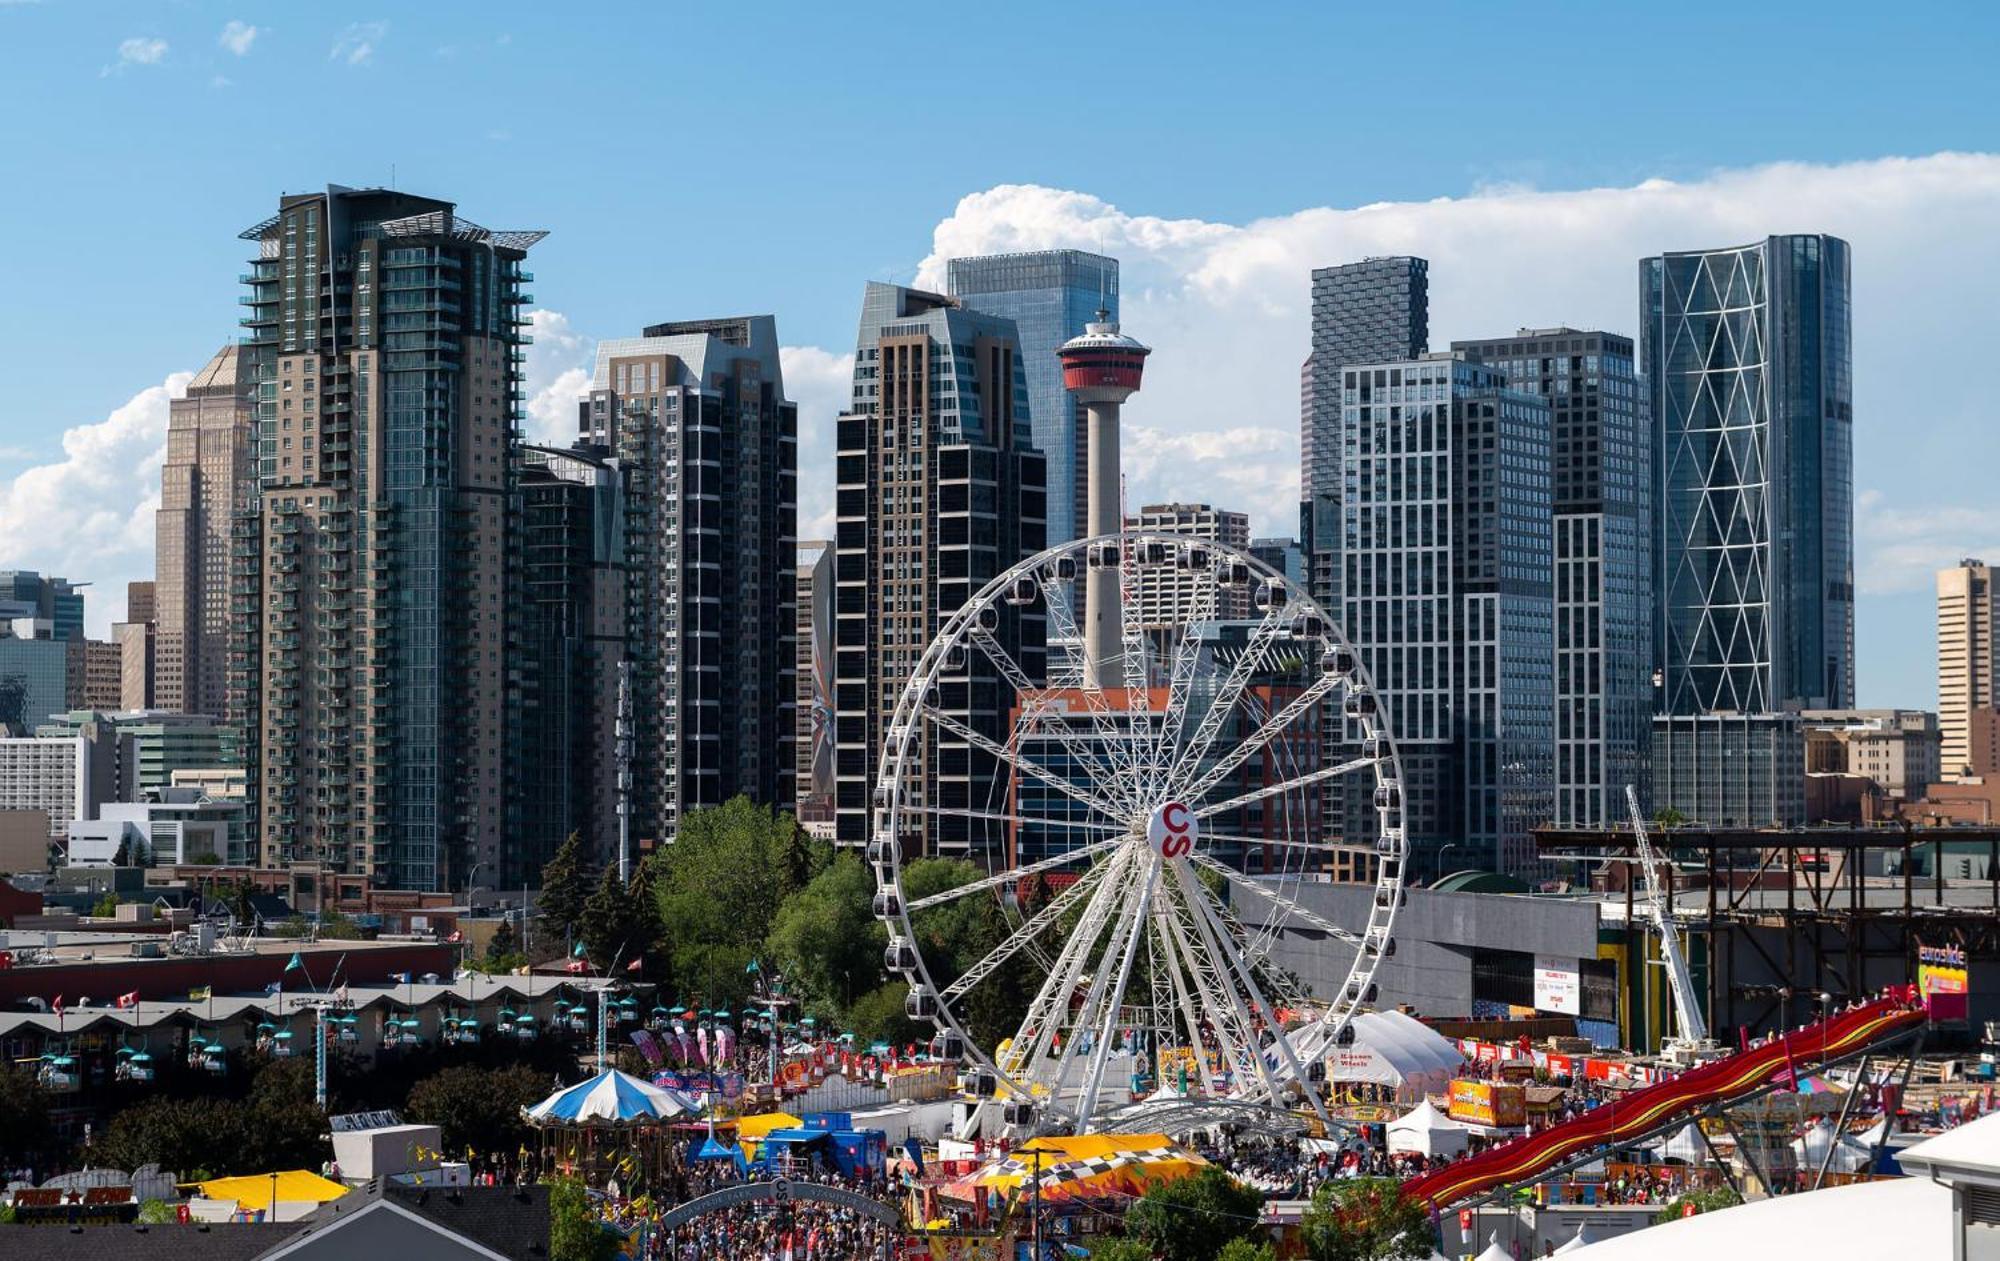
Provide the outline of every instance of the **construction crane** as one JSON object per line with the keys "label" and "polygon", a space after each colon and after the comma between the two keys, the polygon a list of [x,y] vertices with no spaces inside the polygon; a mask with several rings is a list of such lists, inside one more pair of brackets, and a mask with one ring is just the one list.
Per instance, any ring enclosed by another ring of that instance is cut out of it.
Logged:
{"label": "construction crane", "polygon": [[1723,1053],[1709,1033],[1696,989],[1684,955],[1670,904],[1657,871],[1658,864],[1634,788],[1628,784],[1626,791],[1639,863],[1644,873],[1648,906],[1659,933],[1663,963],[1669,977],[1677,1034],[1662,1041],[1662,1058],[1675,1066],[1689,1066],[1717,1058]]}

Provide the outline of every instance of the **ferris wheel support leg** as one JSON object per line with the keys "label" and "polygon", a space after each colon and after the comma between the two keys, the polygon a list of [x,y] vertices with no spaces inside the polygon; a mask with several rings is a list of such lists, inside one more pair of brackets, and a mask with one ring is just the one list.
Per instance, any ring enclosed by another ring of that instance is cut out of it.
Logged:
{"label": "ferris wheel support leg", "polygon": [[[1188,1029],[1188,1039],[1196,1058],[1195,1083],[1199,1094],[1209,1094],[1208,1066],[1211,1062],[1208,1045],[1203,1036],[1199,1017],[1181,971],[1181,966],[1171,929],[1170,911],[1155,902],[1156,932],[1167,962],[1165,967],[1176,1002]],[[1227,1063],[1222,1050],[1219,1046],[1212,1063],[1218,1064]]]}
{"label": "ferris wheel support leg", "polygon": [[[1059,1056],[1050,1089],[1057,1098],[1067,1082],[1069,1070],[1085,1034],[1094,1030],[1096,1015],[1106,996],[1106,987],[1111,979],[1111,969],[1101,965],[1119,959],[1119,988],[1122,993],[1123,969],[1128,967],[1133,945],[1143,927],[1144,913],[1156,875],[1150,868],[1137,901],[1130,901],[1123,907],[1099,966],[1091,969],[1093,975],[1076,1023]],[[1110,1050],[1102,1039],[1093,1037],[1090,1065],[1086,1072],[1086,1082],[1094,1075],[1101,1079],[1102,1066]],[[1095,1096],[1085,1094],[1078,1097],[1075,1113],[1076,1130],[1085,1131],[1095,1109]]]}
{"label": "ferris wheel support leg", "polygon": [[1162,859],[1155,855],[1150,864],[1145,879],[1145,886],[1134,914],[1132,926],[1125,943],[1116,984],[1107,1004],[1097,1032],[1097,1043],[1081,1102],[1080,1125],[1087,1125],[1095,1110],[1112,1047],[1112,1039],[1139,947],[1145,937],[1149,913],[1155,890],[1159,884]]}

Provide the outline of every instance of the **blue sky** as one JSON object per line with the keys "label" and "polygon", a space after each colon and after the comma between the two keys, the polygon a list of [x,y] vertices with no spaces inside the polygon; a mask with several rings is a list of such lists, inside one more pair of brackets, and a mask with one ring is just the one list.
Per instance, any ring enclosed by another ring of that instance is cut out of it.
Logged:
{"label": "blue sky", "polygon": [[[555,427],[592,341],[662,319],[750,311],[777,313],[793,392],[822,434],[837,398],[862,281],[934,275],[939,251],[1099,244],[1126,259],[1128,324],[1157,343],[1164,368],[1135,406],[1134,493],[1195,494],[1251,510],[1275,530],[1296,477],[1296,364],[1305,347],[1305,270],[1356,252],[1419,252],[1434,259],[1434,341],[1559,321],[1633,329],[1635,258],[1649,250],[1735,243],[1770,231],[1837,230],[1856,244],[1863,701],[1931,703],[1929,566],[1946,552],[2000,550],[1991,474],[2000,454],[1977,378],[1918,361],[1926,335],[1991,343],[2000,173],[1993,160],[2000,7],[1681,4],[1620,12],[1601,5],[1298,6],[1012,5],[973,12],[938,6],[554,5],[342,6],[0,0],[0,347],[0,563],[33,563],[110,583],[143,574],[151,454],[173,384],[235,331],[240,229],[270,213],[279,191],[382,181],[453,200],[488,226],[551,228],[532,260],[543,324],[534,367],[538,422]],[[1951,272],[1941,298],[1916,277],[1941,263]],[[805,470],[807,517],[824,501]]]}

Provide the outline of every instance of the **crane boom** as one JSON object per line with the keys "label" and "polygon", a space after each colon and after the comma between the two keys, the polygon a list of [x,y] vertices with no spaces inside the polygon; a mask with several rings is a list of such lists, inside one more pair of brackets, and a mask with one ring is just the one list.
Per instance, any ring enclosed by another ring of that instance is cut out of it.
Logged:
{"label": "crane boom", "polygon": [[1680,1043],[1691,1048],[1709,1042],[1708,1029],[1681,945],[1677,928],[1657,871],[1658,860],[1654,853],[1634,788],[1628,784],[1626,793],[1639,860],[1645,878],[1648,905],[1655,920],[1662,944],[1662,954],[1669,977]]}

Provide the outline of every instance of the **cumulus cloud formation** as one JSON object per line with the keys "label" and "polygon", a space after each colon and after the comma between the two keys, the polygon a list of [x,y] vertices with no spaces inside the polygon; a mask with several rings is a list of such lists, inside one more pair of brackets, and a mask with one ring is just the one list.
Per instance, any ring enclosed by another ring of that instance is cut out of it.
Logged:
{"label": "cumulus cloud formation", "polygon": [[781,347],[780,356],[787,396],[797,405],[799,434],[798,537],[802,539],[831,539],[835,521],[834,500],[835,417],[846,409],[851,397],[854,357],[852,353],[835,354],[816,346]]}
{"label": "cumulus cloud formation", "polygon": [[530,313],[532,345],[527,348],[524,388],[528,400],[525,435],[529,441],[543,445],[567,446],[577,436],[577,401],[588,393],[596,341],[574,329],[566,314],[538,308]]}
{"label": "cumulus cloud formation", "polygon": [[351,23],[335,41],[329,53],[329,60],[344,62],[349,65],[363,65],[372,59],[381,40],[385,37],[388,27],[385,21]]}
{"label": "cumulus cloud formation", "polygon": [[[1410,253],[1430,259],[1431,345],[1556,324],[1636,333],[1638,259],[1662,251],[1744,244],[1772,233],[1826,231],[1853,244],[1857,581],[1863,592],[1860,637],[1865,665],[1872,645],[1930,634],[1928,601],[1866,598],[1928,590],[1931,569],[1977,547],[1995,553],[1990,471],[2000,464],[2000,445],[1963,373],[1926,370],[1942,347],[1982,345],[2000,332],[1987,280],[2000,265],[2000,241],[1989,227],[2000,213],[2000,155],[1944,154],[1827,165],[1789,163],[1718,172],[1701,179],[1571,191],[1508,187],[1427,201],[1309,209],[1238,225],[1133,214],[1084,192],[1011,184],[968,195],[936,229],[918,283],[941,286],[947,257],[1063,246],[1101,251],[1121,258],[1125,328],[1155,347],[1145,390],[1127,409],[1128,500],[1167,498],[1180,486],[1222,506],[1251,511],[1257,533],[1295,533],[1300,366],[1309,346],[1311,268],[1377,255]],[[1896,663],[1897,703],[1921,703],[1930,683],[1926,663]],[[1266,436],[1256,445],[1198,440],[1243,429]]]}
{"label": "cumulus cloud formation", "polygon": [[239,57],[248,55],[259,32],[259,28],[239,20],[232,19],[223,27],[218,40],[221,47]]}
{"label": "cumulus cloud formation", "polygon": [[170,399],[182,396],[193,373],[176,372],[159,384],[142,390],[102,420],[73,427],[63,434],[60,459],[25,469],[0,486],[0,555],[15,565],[94,584],[86,602],[90,633],[101,638],[124,613],[125,582],[152,577],[155,521]]}
{"label": "cumulus cloud formation", "polygon": [[164,59],[170,49],[166,40],[155,37],[132,37],[119,42],[117,61],[101,70],[101,77],[119,73],[134,66],[147,66],[156,65]]}

